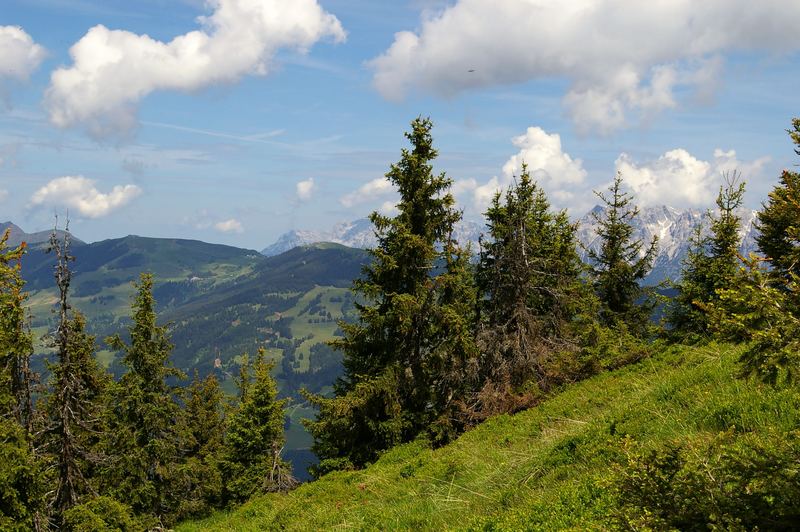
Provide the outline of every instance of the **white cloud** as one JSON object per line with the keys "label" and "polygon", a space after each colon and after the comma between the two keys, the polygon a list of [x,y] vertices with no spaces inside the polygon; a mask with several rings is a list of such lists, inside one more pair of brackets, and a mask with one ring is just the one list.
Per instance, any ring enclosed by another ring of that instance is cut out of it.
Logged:
{"label": "white cloud", "polygon": [[5,189],[0,189],[0,202],[4,202],[8,199],[9,195],[9,191]]}
{"label": "white cloud", "polygon": [[32,37],[19,27],[13,26],[0,26],[0,97],[3,92],[3,82],[7,80],[16,81],[27,81],[30,76],[38,67],[46,55],[45,49],[33,41]]}
{"label": "white cloud", "polygon": [[676,105],[675,88],[693,88],[700,98],[707,98],[718,80],[722,55],[735,50],[785,52],[800,49],[800,2],[781,0],[723,0],[646,2],[629,0],[459,0],[435,12],[424,11],[419,31],[397,33],[391,47],[371,62],[374,86],[388,99],[401,100],[413,89],[448,97],[473,88],[511,84],[540,79],[566,79],[570,84],[563,103],[580,130],[607,133],[630,124],[632,118],[645,119]]}
{"label": "white cloud", "polygon": [[30,200],[30,206],[58,206],[73,209],[83,216],[89,218],[97,218],[105,216],[114,210],[124,206],[142,193],[141,189],[134,185],[115,186],[109,193],[102,193],[94,186],[94,181],[81,176],[67,176],[54,179],[34,193]]}
{"label": "white cloud", "polygon": [[400,211],[397,206],[397,201],[384,201],[378,209],[379,212],[385,216],[394,216],[398,215]]}
{"label": "white cloud", "polygon": [[377,178],[363,185],[355,191],[349,193],[340,198],[340,202],[343,206],[348,208],[382,198],[395,193],[394,185],[386,178]]}
{"label": "white cloud", "polygon": [[627,154],[622,153],[616,161],[616,170],[620,172],[625,182],[635,194],[637,203],[643,205],[668,205],[678,207],[692,206],[705,207],[712,204],[722,183],[722,174],[726,172],[740,171],[746,180],[757,176],[765,164],[769,161],[769,157],[763,157],[751,162],[738,161],[735,150],[725,151],[719,149],[715,150],[713,159],[709,161],[700,160],[684,149],[674,149],[665,153],[655,160],[638,164]]}
{"label": "white cloud", "polygon": [[157,41],[148,36],[121,30],[111,30],[101,25],[93,27],[69,50],[74,65],[53,71],[45,102],[52,122],[59,127],[85,126],[90,134],[98,138],[130,132],[137,125],[136,104],[149,93],[159,90],[194,91],[211,85],[234,82],[246,75],[267,75],[275,53],[282,48],[290,48],[304,52],[322,38],[329,37],[338,42],[343,41],[346,35],[338,19],[323,10],[316,0],[208,0],[207,4],[214,10],[210,15],[198,19],[201,29],[181,35],[168,42]]}
{"label": "white cloud", "polygon": [[301,181],[296,184],[296,192],[297,198],[301,201],[306,201],[310,200],[316,190],[316,186],[313,178],[309,178]]}
{"label": "white cloud", "polygon": [[244,228],[241,222],[232,218],[227,220],[215,223],[214,227],[217,231],[225,233],[237,233],[239,234],[244,232]]}
{"label": "white cloud", "polygon": [[550,134],[538,127],[529,127],[525,134],[513,138],[512,143],[520,151],[511,156],[502,168],[502,175],[493,177],[484,184],[480,184],[474,179],[455,181],[452,191],[455,196],[462,196],[466,193],[471,194],[472,208],[478,213],[483,213],[494,195],[511,184],[515,176],[519,176],[523,163],[527,164],[529,173],[545,191],[553,203],[563,206],[572,198],[573,191],[584,184],[587,174],[580,159],[575,159],[563,150],[560,135],[556,133]]}

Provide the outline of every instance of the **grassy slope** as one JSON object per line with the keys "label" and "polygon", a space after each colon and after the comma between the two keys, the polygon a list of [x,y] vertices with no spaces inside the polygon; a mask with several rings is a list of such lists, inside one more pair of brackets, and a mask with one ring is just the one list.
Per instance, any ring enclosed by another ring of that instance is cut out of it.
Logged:
{"label": "grassy slope", "polygon": [[800,395],[796,389],[777,391],[736,377],[738,349],[726,346],[668,348],[648,361],[574,385],[536,408],[515,415],[495,417],[443,449],[431,450],[420,442],[397,447],[363,471],[332,474],[286,495],[274,494],[255,499],[231,513],[220,513],[205,521],[185,524],[178,530],[260,530],[284,528],[302,530],[340,528],[369,529],[443,529],[466,528],[502,530],[608,529],[607,516],[615,504],[609,488],[616,464],[625,462],[624,449],[628,436],[645,448],[659,447],[670,441],[702,440],[735,426],[738,431],[788,430],[800,426]]}

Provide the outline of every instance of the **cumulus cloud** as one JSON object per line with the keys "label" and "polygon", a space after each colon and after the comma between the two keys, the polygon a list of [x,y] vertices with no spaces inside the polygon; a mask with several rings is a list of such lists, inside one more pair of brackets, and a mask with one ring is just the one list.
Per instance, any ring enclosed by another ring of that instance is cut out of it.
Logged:
{"label": "cumulus cloud", "polygon": [[9,196],[9,191],[5,189],[0,189],[0,202],[4,202]]}
{"label": "cumulus cloud", "polygon": [[7,78],[25,82],[38,67],[46,55],[45,49],[33,41],[32,37],[19,27],[13,26],[0,26],[0,78]]}
{"label": "cumulus cloud", "polygon": [[116,185],[109,193],[102,193],[95,186],[95,182],[82,176],[65,176],[53,180],[36,191],[31,197],[30,206],[59,206],[71,209],[88,218],[97,218],[105,216],[117,209],[124,206],[142,193],[141,189],[134,185]]}
{"label": "cumulus cloud", "polygon": [[316,190],[316,186],[313,178],[309,178],[301,181],[296,184],[296,192],[297,198],[301,201],[306,201],[310,200]]}
{"label": "cumulus cloud", "polygon": [[584,184],[587,174],[580,159],[575,159],[564,151],[559,133],[550,134],[538,127],[529,127],[525,134],[512,138],[512,143],[519,151],[510,157],[503,166],[501,176],[496,176],[481,184],[474,179],[456,181],[451,192],[456,196],[471,194],[472,206],[476,212],[483,213],[494,195],[509,185],[515,177],[521,173],[523,162],[531,175],[548,194],[553,202],[564,206],[572,198],[575,190]]}
{"label": "cumulus cloud", "polygon": [[377,178],[363,185],[356,190],[345,195],[340,198],[340,202],[343,206],[348,208],[373,201],[390,195],[395,193],[394,186],[387,178],[383,177]]}
{"label": "cumulus cloud", "polygon": [[469,89],[551,78],[566,79],[570,84],[563,103],[580,130],[607,133],[630,124],[632,116],[641,121],[676,105],[676,88],[694,89],[701,98],[706,98],[717,82],[722,55],[734,51],[790,52],[800,48],[800,2],[732,0],[645,2],[638,0],[459,0],[435,12],[425,10],[418,32],[397,32],[393,44],[370,64],[374,72],[373,84],[386,99],[399,100],[415,89],[448,97]]}
{"label": "cumulus cloud", "polygon": [[31,36],[25,32],[22,28],[14,26],[0,26],[0,92],[2,92],[3,82],[8,80],[17,81],[26,81],[42,62],[46,54],[45,49],[41,46],[35,43]]}
{"label": "cumulus cloud", "polygon": [[148,94],[158,90],[192,91],[216,84],[234,82],[246,75],[267,75],[271,61],[279,49],[288,48],[304,52],[321,39],[328,37],[337,42],[343,41],[346,35],[338,19],[322,9],[316,0],[207,0],[213,13],[198,19],[201,28],[164,42],[123,30],[111,30],[101,25],[93,27],[69,50],[74,65],[54,70],[45,98],[51,122],[60,127],[84,126],[90,134],[98,138],[130,132],[137,125],[136,104]]}
{"label": "cumulus cloud", "polygon": [[747,162],[739,161],[734,150],[724,151],[720,149],[715,150],[711,161],[702,161],[684,149],[675,149],[666,152],[655,160],[637,164],[628,154],[622,153],[615,162],[616,170],[621,173],[625,182],[635,194],[637,202],[642,205],[658,205],[665,204],[676,207],[695,206],[703,207],[712,204],[717,195],[723,174],[727,172],[740,171],[746,180],[758,175],[765,164],[770,161],[768,156]]}
{"label": "cumulus cloud", "polygon": [[241,222],[235,219],[231,218],[231,219],[226,220],[215,223],[214,227],[217,231],[225,233],[235,233],[240,234],[244,232],[244,228]]}

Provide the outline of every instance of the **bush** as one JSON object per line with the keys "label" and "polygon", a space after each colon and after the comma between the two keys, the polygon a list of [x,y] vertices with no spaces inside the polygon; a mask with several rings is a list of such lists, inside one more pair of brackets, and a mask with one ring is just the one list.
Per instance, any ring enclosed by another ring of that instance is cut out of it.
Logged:
{"label": "bush", "polygon": [[93,532],[101,530],[115,532],[134,532],[143,528],[141,524],[136,522],[129,507],[109,497],[101,496],[74,507],[64,513],[63,522],[63,529],[72,532]]}
{"label": "bush", "polygon": [[672,444],[658,450],[643,451],[631,440],[626,446],[628,464],[620,470],[615,491],[620,505],[614,520],[625,529],[732,530],[793,530],[800,521],[800,432],[756,434],[738,434],[732,429],[708,441]]}

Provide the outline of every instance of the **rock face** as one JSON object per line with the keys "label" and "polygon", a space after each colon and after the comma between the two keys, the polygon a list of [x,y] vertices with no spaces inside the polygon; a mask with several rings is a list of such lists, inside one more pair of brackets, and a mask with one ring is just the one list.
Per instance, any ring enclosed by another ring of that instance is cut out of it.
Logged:
{"label": "rock face", "polygon": [[[658,237],[658,253],[651,273],[646,280],[647,284],[656,284],[667,278],[676,279],[679,275],[682,261],[688,251],[690,237],[696,225],[702,222],[708,227],[708,221],[703,211],[693,209],[681,210],[666,206],[644,207],[633,221],[634,237],[649,243],[653,237]],[[271,256],[279,254],[298,246],[322,242],[332,242],[355,248],[373,247],[377,243],[370,220],[364,218],[352,222],[339,224],[327,231],[313,231],[295,230],[285,233],[273,244],[262,251],[264,255]],[[596,206],[578,220],[578,240],[587,248],[596,250],[599,245],[593,213],[602,213],[603,207]],[[740,251],[745,254],[756,250],[754,222],[756,218],[756,210],[740,212],[742,224]],[[485,227],[481,222],[463,221],[456,227],[455,238],[463,244],[471,243],[473,252],[477,252],[479,238]],[[582,258],[586,259],[586,251],[581,251]]]}

